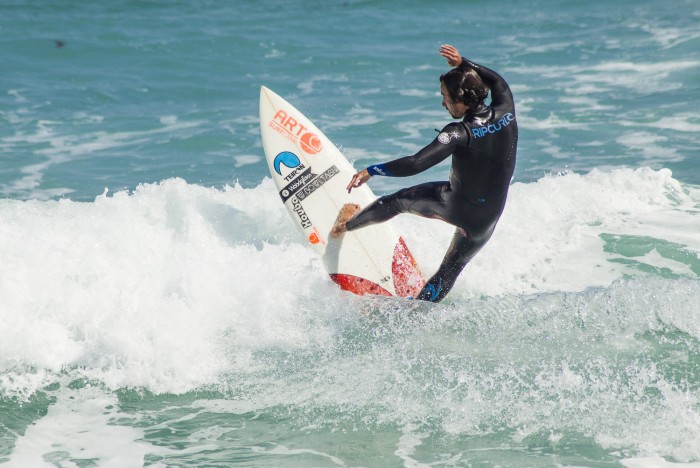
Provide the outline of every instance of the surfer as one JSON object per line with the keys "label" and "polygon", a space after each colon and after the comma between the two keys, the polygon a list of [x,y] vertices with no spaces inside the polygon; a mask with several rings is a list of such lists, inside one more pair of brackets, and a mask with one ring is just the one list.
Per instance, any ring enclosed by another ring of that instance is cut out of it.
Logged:
{"label": "surfer", "polygon": [[[453,155],[449,181],[426,183],[403,189],[393,194],[381,197],[362,210],[358,204],[347,204],[342,207],[331,233],[335,239],[345,232],[386,221],[401,213],[409,213],[425,217],[440,219],[457,227],[452,241],[438,270],[427,282],[416,299],[439,302],[448,294],[462,270],[490,238],[505,206],[508,189],[515,167],[518,132],[512,93],[506,81],[496,72],[462,57],[456,48],[450,45],[442,45],[439,52],[453,69],[440,76],[442,104],[453,118],[463,120],[447,124],[433,141],[415,154],[384,163],[370,166],[354,175],[347,187],[348,192],[364,184],[373,176],[406,177],[422,172]],[[484,103],[490,90],[491,104]]]}

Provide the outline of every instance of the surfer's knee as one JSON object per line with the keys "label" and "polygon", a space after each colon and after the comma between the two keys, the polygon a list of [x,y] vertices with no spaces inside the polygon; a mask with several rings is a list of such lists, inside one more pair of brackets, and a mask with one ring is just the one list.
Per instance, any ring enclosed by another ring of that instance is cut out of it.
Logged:
{"label": "surfer's knee", "polygon": [[397,211],[395,205],[390,196],[384,196],[379,198],[362,210],[354,215],[355,216],[347,221],[346,226],[348,231],[354,230],[362,227],[379,223],[386,221],[401,213],[403,211]]}

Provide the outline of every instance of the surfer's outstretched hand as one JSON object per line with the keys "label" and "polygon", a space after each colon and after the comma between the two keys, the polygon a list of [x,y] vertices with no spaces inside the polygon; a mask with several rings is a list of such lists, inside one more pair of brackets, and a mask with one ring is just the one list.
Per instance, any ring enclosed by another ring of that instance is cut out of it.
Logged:
{"label": "surfer's outstretched hand", "polygon": [[452,67],[456,67],[460,65],[462,61],[462,58],[458,50],[453,46],[446,44],[440,46],[440,54],[447,59],[448,65]]}
{"label": "surfer's outstretched hand", "polygon": [[349,194],[353,188],[359,187],[365,183],[369,180],[371,176],[367,170],[368,169],[363,169],[363,170],[355,174],[350,182],[346,188]]}

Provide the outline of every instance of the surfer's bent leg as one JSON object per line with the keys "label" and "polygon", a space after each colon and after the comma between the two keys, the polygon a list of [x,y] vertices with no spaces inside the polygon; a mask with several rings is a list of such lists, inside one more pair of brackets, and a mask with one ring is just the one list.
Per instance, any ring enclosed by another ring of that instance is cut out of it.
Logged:
{"label": "surfer's bent leg", "polygon": [[345,224],[348,231],[379,223],[384,222],[402,213],[409,213],[425,217],[444,219],[443,213],[447,207],[442,195],[450,187],[448,182],[431,182],[400,190],[393,194],[380,197],[361,211]]}
{"label": "surfer's bent leg", "polygon": [[453,237],[452,241],[439,269],[426,283],[416,299],[434,302],[439,302],[447,295],[454,285],[458,276],[467,264],[476,254],[486,242],[490,236],[480,241],[475,241],[463,228],[457,228]]}

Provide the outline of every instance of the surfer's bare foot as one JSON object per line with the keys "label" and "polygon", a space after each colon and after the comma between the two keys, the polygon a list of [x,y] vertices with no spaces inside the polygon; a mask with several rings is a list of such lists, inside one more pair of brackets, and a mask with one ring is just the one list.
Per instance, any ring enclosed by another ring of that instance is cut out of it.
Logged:
{"label": "surfer's bare foot", "polygon": [[346,223],[361,209],[358,204],[350,203],[346,203],[341,209],[337,217],[333,227],[329,235],[333,238],[338,238],[347,231]]}

